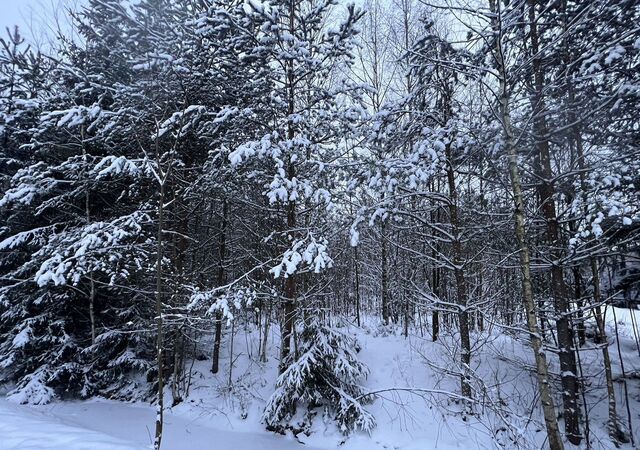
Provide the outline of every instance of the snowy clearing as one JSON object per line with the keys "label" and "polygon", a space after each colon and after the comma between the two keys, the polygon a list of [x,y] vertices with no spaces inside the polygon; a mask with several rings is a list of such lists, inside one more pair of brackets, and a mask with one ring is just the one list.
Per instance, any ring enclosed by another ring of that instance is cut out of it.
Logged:
{"label": "snowy clearing", "polygon": [[[0,401],[0,450],[139,450],[151,448],[153,422],[155,415],[155,407],[102,400],[79,402],[61,402],[39,407],[17,406],[5,400]],[[246,450],[259,448],[265,450],[290,450],[303,448],[299,443],[264,431],[252,433],[215,429],[207,426],[206,420],[188,419],[169,413],[165,418],[166,433],[163,448],[170,450],[179,450],[187,448],[195,450],[206,450],[212,448]]]}
{"label": "snowy clearing", "polygon": [[[426,449],[448,450],[509,448],[509,435],[498,417],[487,409],[482,416],[461,417],[457,403],[446,394],[456,391],[457,380],[444,376],[427,363],[445,360],[447,345],[414,335],[407,337],[365,325],[362,329],[350,328],[362,344],[360,356],[372,371],[365,384],[368,391],[382,391],[373,405],[368,406],[378,423],[371,436],[359,432],[345,438],[333,424],[317,420],[310,435],[283,436],[265,431],[260,416],[276,375],[277,358],[273,354],[266,365],[257,364],[248,356],[255,352],[251,345],[241,348],[234,367],[232,390],[227,387],[227,372],[212,376],[208,370],[209,360],[194,362],[193,372],[194,386],[187,400],[166,412],[163,448],[168,450],[197,449],[251,449],[278,450],[342,448],[346,450],[391,449],[415,450]],[[22,406],[0,399],[0,450],[151,449],[155,406],[145,404],[99,400],[59,402],[41,406]],[[475,368],[488,384],[501,391],[515,415],[508,420],[523,427],[519,445],[537,449],[544,445],[544,433],[539,425],[531,424],[540,417],[517,418],[518,408],[528,406],[535,396],[533,375],[521,366],[528,360],[529,350],[509,335],[487,335],[475,337],[484,341],[483,351]],[[640,370],[630,320],[632,311],[616,308],[621,345],[626,360],[636,362],[626,368],[627,372]],[[603,403],[589,411],[595,424],[591,431],[596,448],[609,448],[605,429],[606,407]],[[598,364],[597,352],[588,352],[583,362],[585,371]],[[239,347],[252,340],[238,333],[235,339]],[[609,309],[607,326],[613,334],[613,316]],[[640,411],[637,396],[633,396],[633,412]],[[640,320],[640,311],[634,312]],[[223,351],[223,360],[229,356]]]}

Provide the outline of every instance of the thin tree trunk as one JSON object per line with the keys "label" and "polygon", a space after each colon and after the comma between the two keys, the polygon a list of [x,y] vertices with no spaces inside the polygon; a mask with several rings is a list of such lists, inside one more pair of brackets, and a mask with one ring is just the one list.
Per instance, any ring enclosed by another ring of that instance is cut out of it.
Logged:
{"label": "thin tree trunk", "polygon": [[356,305],[355,303],[356,311],[356,318],[357,326],[359,327],[361,326],[360,309],[360,301],[361,303],[360,294],[360,286],[359,265],[358,248],[357,245],[354,249],[354,256],[355,262],[354,260],[355,272],[355,289]]}
{"label": "thin tree trunk", "polygon": [[215,320],[214,343],[212,355],[212,361],[211,372],[214,374],[218,373],[219,369],[219,359],[221,343],[222,327],[222,323],[223,317],[221,312],[217,311],[215,315]]}
{"label": "thin tree trunk", "polygon": [[155,433],[154,450],[160,450],[163,430],[164,395],[163,350],[164,343],[163,338],[163,327],[162,308],[163,297],[162,293],[163,285],[163,272],[162,268],[163,254],[163,238],[164,216],[165,186],[165,180],[161,180],[158,212],[157,247],[156,272],[156,305],[155,305],[157,337],[156,343],[157,349],[157,361],[158,379],[157,394],[158,398],[156,419],[155,426]]}
{"label": "thin tree trunk", "polygon": [[386,235],[386,225],[383,219],[381,225],[381,271],[382,269],[381,277],[381,300],[382,304],[381,307],[382,321],[384,325],[389,325],[389,318],[390,314],[389,309],[388,286],[388,261]]}
{"label": "thin tree trunk", "polygon": [[[89,312],[91,332],[91,343],[95,345],[96,335],[95,306],[96,290],[96,286],[93,277],[93,272],[89,272],[88,276],[90,284],[89,303]],[[88,173],[86,180],[87,184],[85,192],[85,218],[87,224],[91,223],[90,196],[90,192],[88,182],[89,180]],[[80,132],[81,143],[84,162],[86,166],[88,164],[87,155],[85,147],[85,139],[84,135],[85,131],[84,126],[82,126]],[[13,89],[13,84],[11,88]]]}
{"label": "thin tree trunk", "polygon": [[[283,373],[286,368],[291,348],[291,341],[293,334],[295,312],[296,286],[296,274],[287,274],[284,289],[284,298],[281,354],[279,372]],[[287,63],[288,114],[290,118],[295,113],[295,86],[293,61],[292,60]],[[296,204],[295,200],[288,200],[287,213],[288,243],[294,242],[294,229],[296,225]],[[291,0],[289,7],[289,31],[291,35],[295,35],[295,28],[296,0]],[[289,158],[287,175],[289,180],[294,180],[296,173],[294,159],[291,157]],[[289,119],[287,127],[287,136],[289,140],[293,140],[295,136],[294,124]]]}
{"label": "thin tree trunk", "polygon": [[95,344],[96,336],[96,331],[95,308],[95,302],[96,292],[95,283],[92,277],[94,273],[90,273],[89,276],[91,277],[90,282],[89,311],[91,327],[91,340],[92,344]]}
{"label": "thin tree trunk", "polygon": [[265,316],[264,321],[264,329],[262,338],[262,342],[260,360],[261,362],[266,363],[267,361],[267,348],[269,328],[271,311],[270,305],[266,310],[264,316]]}
{"label": "thin tree trunk", "polygon": [[403,333],[405,338],[409,337],[408,336],[409,327],[410,315],[409,310],[410,312],[410,306],[409,301],[407,296],[403,296],[404,314],[404,328]]}
{"label": "thin tree trunk", "polygon": [[[561,439],[555,414],[555,407],[549,384],[549,377],[546,356],[543,350],[537,319],[537,313],[532,291],[530,267],[531,266],[528,246],[526,242],[524,210],[524,205],[519,170],[517,164],[517,155],[508,132],[507,144],[509,155],[509,170],[514,197],[515,209],[515,229],[519,250],[522,280],[522,292],[527,321],[528,330],[530,335],[531,345],[535,358],[538,384],[550,448],[554,450],[564,450],[564,445]],[[508,114],[507,104],[504,100],[503,111],[503,122],[509,125],[505,127],[510,129],[510,120]]]}
{"label": "thin tree trunk", "polygon": [[584,306],[582,280],[581,270],[578,266],[573,269],[574,279],[574,299],[576,303],[577,310],[576,317],[576,330],[579,346],[584,346],[586,342],[586,334],[583,310]]}
{"label": "thin tree trunk", "polygon": [[[479,298],[481,301],[484,297],[483,288],[483,269],[481,266],[479,269],[478,282],[478,286]],[[482,310],[478,309],[477,312],[477,321],[478,331],[483,332],[484,330],[484,318]]]}
{"label": "thin tree trunk", "polygon": [[172,396],[172,406],[175,406],[182,401],[182,397],[180,394],[180,379],[182,372],[184,345],[182,331],[180,328],[174,343],[174,352],[173,373],[171,386]]}
{"label": "thin tree trunk", "polygon": [[[600,275],[598,262],[595,256],[591,255],[589,259],[592,277],[593,299],[595,306],[593,310],[597,327],[598,341],[601,346],[603,359],[608,401],[608,418],[607,427],[609,435],[615,442],[626,443],[630,439],[620,425],[620,420],[617,413],[617,406],[609,349],[608,338],[606,332],[604,319],[601,308],[602,300],[602,296],[600,284]],[[575,128],[574,133],[581,184],[583,195],[587,192],[587,188],[584,171],[585,166],[584,155],[581,136],[579,130]],[[570,97],[573,104],[573,92],[570,88]]]}
{"label": "thin tree trunk", "polygon": [[463,268],[463,255],[460,231],[460,226],[458,214],[458,197],[452,160],[451,146],[448,143],[445,150],[447,159],[447,179],[449,191],[449,212],[453,238],[452,246],[453,256],[454,273],[456,284],[457,303],[459,308],[458,317],[461,342],[461,366],[462,370],[461,379],[461,392],[464,397],[470,398],[472,394],[469,378],[471,351],[469,324],[469,314],[467,310],[467,288],[465,276]]}
{"label": "thin tree trunk", "polygon": [[[226,240],[226,236],[228,224],[228,203],[225,197],[223,201],[222,222],[221,226],[219,246],[219,264],[217,278],[218,286],[223,286],[225,277]],[[222,311],[216,311],[214,343],[212,358],[212,363],[211,372],[215,374],[219,371],[219,359],[221,342],[222,328]]]}
{"label": "thin tree trunk", "polygon": [[433,342],[437,341],[437,340],[439,336],[439,311],[435,310],[434,310],[432,314],[432,340]]}
{"label": "thin tree trunk", "polygon": [[[437,299],[440,295],[440,270],[435,263],[433,263],[432,272],[432,291]],[[436,307],[432,314],[432,341],[434,342],[438,340],[440,328],[440,321],[439,312]],[[439,222],[439,214],[433,211],[430,213],[431,223]],[[431,253],[432,261],[436,260],[437,253],[436,248],[438,244],[434,241]],[[440,190],[439,181],[437,186],[437,193]]]}
{"label": "thin tree trunk", "polygon": [[[575,351],[573,344],[573,332],[570,326],[569,313],[569,304],[566,293],[566,288],[562,268],[559,264],[560,259],[561,261],[559,231],[555,205],[553,198],[553,187],[545,181],[540,186],[542,207],[546,222],[547,240],[551,248],[551,284],[556,316],[556,329],[558,341],[561,376],[563,391],[563,398],[565,422],[565,431],[570,442],[577,446],[582,439],[580,431],[579,416],[579,408],[577,400],[578,386],[576,374],[577,369]],[[541,175],[546,180],[550,180],[552,176],[547,142],[538,143],[542,168]]]}
{"label": "thin tree trunk", "polygon": [[[623,386],[625,397],[626,411],[627,409],[628,427],[629,427],[631,444],[635,447],[634,439],[633,435],[632,416],[630,405],[625,367],[624,366],[624,359],[621,351],[617,317],[616,314],[615,307],[613,307],[612,310],[614,320],[614,324],[616,337],[615,339],[618,356],[620,362],[620,366]],[[611,279],[610,275],[608,279]]]}
{"label": "thin tree trunk", "polygon": [[235,321],[232,321],[231,324],[232,329],[231,330],[230,342],[229,357],[228,381],[228,389],[231,390],[232,388],[232,374],[234,362],[234,350],[235,328]]}

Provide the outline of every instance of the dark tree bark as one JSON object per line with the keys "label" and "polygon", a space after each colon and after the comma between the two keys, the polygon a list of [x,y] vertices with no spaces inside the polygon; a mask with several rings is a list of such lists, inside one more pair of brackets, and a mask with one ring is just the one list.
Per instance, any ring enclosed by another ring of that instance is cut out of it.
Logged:
{"label": "dark tree bark", "polygon": [[[296,285],[296,274],[288,274],[285,280],[284,293],[283,318],[281,352],[281,357],[279,369],[280,373],[284,372],[291,349],[291,341],[293,334],[295,313]],[[295,92],[294,63],[292,59],[287,65],[288,115],[290,117],[295,113]],[[288,242],[294,242],[294,230],[296,226],[296,200],[288,200],[287,213]],[[289,8],[289,31],[291,35],[295,35],[296,0],[291,0]],[[296,175],[296,170],[294,161],[290,156],[289,160],[287,174],[289,180],[293,180]],[[294,125],[289,119],[287,131],[287,136],[289,140],[293,140],[295,136],[295,130]]]}
{"label": "dark tree bark", "polygon": [[545,116],[544,85],[544,76],[540,62],[537,26],[535,14],[535,1],[529,0],[529,19],[531,50],[533,56],[532,63],[532,72],[534,88],[532,103],[534,117],[533,126],[537,156],[539,182],[538,189],[540,205],[546,224],[546,238],[549,249],[549,258],[551,266],[551,288],[554,305],[562,385],[565,431],[568,440],[575,445],[581,444],[582,436],[580,430],[580,410],[578,402],[578,390],[577,367],[570,313],[570,306],[561,262],[562,258],[562,244],[554,197],[555,193],[549,141],[544,137],[548,135],[548,128]]}
{"label": "dark tree bark", "polygon": [[470,369],[471,353],[471,349],[469,325],[469,314],[467,308],[467,283],[464,272],[463,263],[464,265],[458,206],[458,194],[455,181],[455,176],[452,158],[451,145],[448,143],[445,150],[447,159],[447,180],[449,192],[449,217],[453,239],[452,246],[453,256],[454,274],[456,285],[456,299],[459,310],[458,315],[461,344],[461,364],[463,373],[461,375],[461,392],[463,396],[470,398],[472,393],[468,373]]}
{"label": "dark tree bark", "polygon": [[382,321],[385,326],[389,324],[390,313],[388,281],[388,260],[386,228],[386,225],[383,219],[381,226],[381,268],[382,272],[381,277],[381,307]]}
{"label": "dark tree bark", "polygon": [[[224,285],[225,276],[226,248],[226,236],[228,225],[228,202],[226,198],[223,201],[222,221],[221,225],[219,245],[219,263],[217,277],[217,282],[219,287]],[[216,312],[215,327],[214,344],[212,358],[212,363],[211,372],[215,374],[219,371],[219,358],[221,342],[222,328],[222,312]]]}
{"label": "dark tree bark", "polygon": [[157,336],[156,341],[158,381],[157,390],[157,412],[155,424],[155,432],[154,449],[159,450],[161,445],[163,430],[164,398],[164,352],[163,319],[162,315],[163,311],[163,271],[162,267],[163,259],[164,242],[163,238],[164,230],[164,211],[165,193],[166,175],[160,183],[160,190],[158,212],[157,244],[156,273],[156,302],[155,307]]}

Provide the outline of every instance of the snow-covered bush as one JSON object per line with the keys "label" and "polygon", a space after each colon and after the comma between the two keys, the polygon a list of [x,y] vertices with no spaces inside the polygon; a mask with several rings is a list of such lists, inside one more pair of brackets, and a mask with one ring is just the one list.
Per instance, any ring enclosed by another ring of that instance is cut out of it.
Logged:
{"label": "snow-covered bush", "polygon": [[305,328],[300,337],[299,355],[278,378],[276,390],[269,400],[263,414],[263,419],[269,429],[280,430],[288,426],[296,411],[296,406],[303,406],[310,410],[319,407],[324,407],[328,413],[336,422],[344,434],[359,429],[368,432],[375,428],[375,418],[362,406],[373,401],[373,396],[366,395],[358,383],[368,375],[369,370],[357,357],[358,344],[356,339],[326,325],[314,321]]}
{"label": "snow-covered bush", "polygon": [[[27,288],[8,292],[0,288],[0,383],[12,387],[9,395],[13,401],[20,403],[45,404],[57,397],[63,398],[74,397],[86,398],[96,395],[112,398],[131,399],[141,399],[148,395],[147,386],[137,382],[148,376],[152,367],[149,362],[154,354],[150,334],[138,331],[146,324],[139,316],[145,309],[144,301],[123,297],[122,303],[105,304],[107,292],[99,297],[100,325],[94,344],[88,340],[89,324],[83,312],[86,301],[80,294],[73,295],[58,287],[49,287],[46,292],[36,298]],[[128,301],[129,306],[121,304]]]}

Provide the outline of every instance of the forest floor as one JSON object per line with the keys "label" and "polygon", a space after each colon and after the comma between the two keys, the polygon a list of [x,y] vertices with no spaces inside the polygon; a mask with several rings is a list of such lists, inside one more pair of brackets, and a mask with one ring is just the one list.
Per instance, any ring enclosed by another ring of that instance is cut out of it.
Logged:
{"label": "forest floor", "polygon": [[[369,392],[378,392],[376,401],[367,407],[377,420],[377,427],[371,434],[357,433],[345,438],[320,410],[308,436],[303,434],[282,436],[265,431],[260,416],[268,397],[273,390],[277,372],[277,335],[271,336],[269,344],[271,351],[267,363],[258,363],[257,334],[255,330],[237,330],[233,341],[234,355],[230,358],[230,332],[226,337],[218,375],[209,372],[210,359],[195,361],[190,369],[192,383],[187,400],[166,411],[163,450],[220,450],[290,450],[339,448],[347,450],[407,449],[450,449],[541,448],[545,447],[545,435],[536,403],[535,380],[531,372],[532,360],[525,333],[494,328],[476,334],[473,367],[476,375],[473,384],[479,399],[470,412],[464,412],[453,396],[459,390],[459,379],[452,370],[456,356],[455,338],[443,330],[442,339],[435,343],[416,329],[405,338],[399,329],[370,326],[356,327],[348,324],[343,331],[356,335],[362,347],[359,355],[372,371],[364,385]],[[148,449],[152,441],[155,407],[144,403],[128,403],[97,399],[86,401],[61,401],[41,406],[20,406],[3,399],[0,403],[0,450],[103,450]],[[607,406],[601,352],[590,343],[581,354],[582,371],[589,380],[586,391],[594,407],[588,411],[591,426],[589,432],[592,448],[614,448],[606,433]],[[629,310],[616,308],[620,351],[624,358],[634,435],[640,440],[640,358]],[[614,319],[609,307],[607,324],[611,343],[610,348],[617,392],[618,410],[623,422],[627,424],[627,411],[620,371]],[[552,372],[559,372],[554,359],[550,354]],[[232,373],[228,371],[230,359],[234,362]],[[171,404],[171,394],[167,391],[166,403]],[[640,324],[640,310],[634,313]]]}

